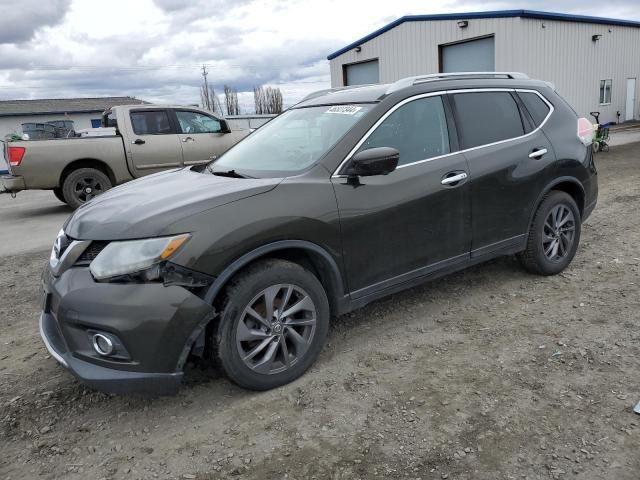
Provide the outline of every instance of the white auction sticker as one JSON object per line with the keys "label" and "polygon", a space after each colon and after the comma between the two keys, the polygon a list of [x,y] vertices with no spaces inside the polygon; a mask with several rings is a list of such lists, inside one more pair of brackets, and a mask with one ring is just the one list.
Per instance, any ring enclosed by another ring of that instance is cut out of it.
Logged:
{"label": "white auction sticker", "polygon": [[333,113],[340,114],[353,115],[362,109],[362,107],[351,105],[337,105],[330,108],[324,113]]}

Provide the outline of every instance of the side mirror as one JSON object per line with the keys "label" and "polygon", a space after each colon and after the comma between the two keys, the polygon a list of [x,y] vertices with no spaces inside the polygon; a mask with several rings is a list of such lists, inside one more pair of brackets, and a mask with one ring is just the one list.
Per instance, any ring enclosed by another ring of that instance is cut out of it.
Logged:
{"label": "side mirror", "polygon": [[399,153],[396,149],[388,147],[378,147],[362,151],[356,154],[352,157],[350,165],[346,172],[347,175],[354,176],[364,176],[387,175],[395,170],[399,161]]}
{"label": "side mirror", "polygon": [[229,126],[228,122],[224,119],[220,119],[221,133],[231,133],[231,129]]}

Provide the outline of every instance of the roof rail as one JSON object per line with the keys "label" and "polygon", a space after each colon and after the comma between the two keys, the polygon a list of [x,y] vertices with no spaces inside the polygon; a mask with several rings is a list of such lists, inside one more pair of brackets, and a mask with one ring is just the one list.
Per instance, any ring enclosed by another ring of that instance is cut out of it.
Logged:
{"label": "roof rail", "polygon": [[518,72],[453,72],[449,73],[439,73],[415,76],[403,78],[390,85],[385,93],[389,94],[414,85],[422,83],[444,79],[462,77],[485,77],[489,76],[494,77],[498,77],[512,79],[526,79],[530,78],[526,74]]}
{"label": "roof rail", "polygon": [[311,99],[316,98],[320,96],[336,92],[356,88],[368,86],[373,86],[378,84],[363,84],[361,85],[354,85],[348,86],[336,87],[325,89],[318,90],[311,93],[306,96],[301,100],[297,103],[301,103]]}

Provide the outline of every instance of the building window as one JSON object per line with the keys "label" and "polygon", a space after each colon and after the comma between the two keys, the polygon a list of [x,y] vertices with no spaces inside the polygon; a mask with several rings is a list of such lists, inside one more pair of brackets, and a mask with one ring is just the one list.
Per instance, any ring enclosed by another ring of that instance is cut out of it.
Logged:
{"label": "building window", "polygon": [[101,127],[101,123],[102,123],[101,119],[92,119],[90,120],[91,124],[92,129],[93,128],[97,128]]}
{"label": "building window", "polygon": [[602,105],[606,105],[611,104],[611,96],[612,80],[610,79],[600,80],[600,90],[599,103]]}

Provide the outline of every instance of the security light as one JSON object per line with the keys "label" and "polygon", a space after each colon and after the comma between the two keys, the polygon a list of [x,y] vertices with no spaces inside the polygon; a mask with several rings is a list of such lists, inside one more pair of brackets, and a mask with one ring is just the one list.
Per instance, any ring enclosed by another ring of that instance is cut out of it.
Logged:
{"label": "security light", "polygon": [[592,36],[592,40],[593,42],[597,42],[602,36],[601,34],[595,34],[593,35]]}
{"label": "security light", "polygon": [[357,46],[355,49],[356,52],[361,52],[361,48],[362,50],[361,46]]}
{"label": "security light", "polygon": [[458,27],[461,28],[466,28],[468,25],[468,21],[466,20],[461,20],[457,22]]}

